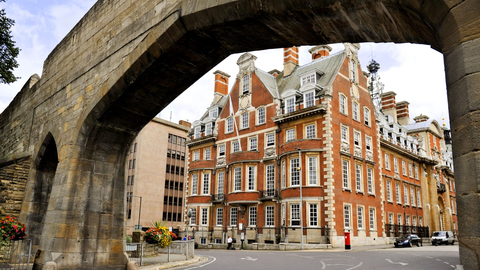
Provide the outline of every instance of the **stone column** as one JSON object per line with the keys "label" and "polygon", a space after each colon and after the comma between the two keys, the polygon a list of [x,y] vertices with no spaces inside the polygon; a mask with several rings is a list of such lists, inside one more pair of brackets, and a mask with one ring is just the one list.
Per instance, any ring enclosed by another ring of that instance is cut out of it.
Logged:
{"label": "stone column", "polygon": [[480,149],[480,37],[476,39],[464,42],[450,52],[444,54],[447,83],[450,118],[454,144],[453,148],[457,197],[459,229],[460,260],[465,269],[479,269],[480,265],[480,223],[480,153],[477,149]]}
{"label": "stone column", "polygon": [[128,260],[124,251],[125,235],[125,183],[124,172],[126,153],[133,136],[119,129],[111,129],[107,127],[93,127],[85,146],[66,145],[62,147],[58,157],[60,161],[57,168],[47,211],[41,239],[33,269],[43,269],[47,262],[53,261],[58,265],[58,269],[96,269],[125,270]]}

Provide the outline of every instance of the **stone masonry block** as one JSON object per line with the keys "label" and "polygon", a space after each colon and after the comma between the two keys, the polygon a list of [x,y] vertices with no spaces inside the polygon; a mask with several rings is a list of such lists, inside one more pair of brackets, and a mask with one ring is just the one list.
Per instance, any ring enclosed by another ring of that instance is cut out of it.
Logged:
{"label": "stone masonry block", "polygon": [[477,135],[480,134],[480,110],[471,112],[460,118],[455,118],[456,122],[452,122],[452,138],[455,143],[453,147],[454,164],[457,165],[456,158],[469,153],[473,151],[478,151],[480,148],[480,136]]}
{"label": "stone masonry block", "polygon": [[455,163],[456,178],[455,180],[457,196],[464,194],[476,193],[480,192],[480,152],[472,152],[459,157],[455,158],[454,165]]}
{"label": "stone masonry block", "polygon": [[451,119],[458,119],[462,117],[470,112],[480,110],[480,72],[468,74],[448,87],[447,96],[448,94],[449,108],[449,112]]}
{"label": "stone masonry block", "polygon": [[474,194],[462,195],[457,196],[457,201],[458,209],[464,209],[467,211],[458,211],[458,218],[461,224],[458,229],[460,237],[474,237],[480,240],[480,196],[479,192]]}

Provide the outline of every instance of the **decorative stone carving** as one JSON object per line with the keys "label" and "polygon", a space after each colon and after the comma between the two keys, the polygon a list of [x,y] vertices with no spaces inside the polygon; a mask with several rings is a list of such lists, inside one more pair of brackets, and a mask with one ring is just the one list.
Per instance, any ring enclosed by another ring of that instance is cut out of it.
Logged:
{"label": "decorative stone carving", "polygon": [[341,145],[341,150],[342,152],[346,152],[348,153],[350,152],[349,148],[349,144],[345,142],[342,142]]}
{"label": "decorative stone carving", "polygon": [[366,159],[367,161],[374,162],[373,157],[373,153],[371,152],[367,152],[366,155]]}
{"label": "decorative stone carving", "polygon": [[226,165],[225,157],[219,157],[217,160],[217,166],[222,166]]}
{"label": "decorative stone carving", "polygon": [[268,147],[270,148],[266,148],[265,151],[265,157],[271,157],[275,156],[275,148],[273,147]]}
{"label": "decorative stone carving", "polygon": [[362,158],[362,151],[359,147],[355,147],[354,152],[354,156],[360,158]]}

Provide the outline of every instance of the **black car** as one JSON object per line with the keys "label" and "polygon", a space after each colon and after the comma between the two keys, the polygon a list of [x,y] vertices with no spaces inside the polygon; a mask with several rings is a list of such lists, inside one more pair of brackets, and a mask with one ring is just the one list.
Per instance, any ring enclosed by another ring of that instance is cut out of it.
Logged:
{"label": "black car", "polygon": [[404,246],[412,247],[413,245],[417,245],[418,248],[421,244],[423,246],[421,238],[414,234],[410,234],[412,235],[405,235],[400,237],[396,239],[394,244],[396,248],[397,247]]}

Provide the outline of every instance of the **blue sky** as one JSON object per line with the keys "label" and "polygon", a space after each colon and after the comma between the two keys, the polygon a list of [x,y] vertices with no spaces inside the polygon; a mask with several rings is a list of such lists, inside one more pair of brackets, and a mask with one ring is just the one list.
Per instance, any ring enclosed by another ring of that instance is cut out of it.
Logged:
{"label": "blue sky", "polygon": [[[445,124],[449,126],[443,58],[441,54],[424,45],[381,43],[363,43],[359,52],[360,65],[364,71],[372,57],[382,65],[379,74],[385,86],[385,91],[393,91],[397,93],[396,102],[407,100],[410,104],[410,119],[422,113],[436,119],[441,125],[445,117]],[[44,61],[48,55],[61,40],[74,26],[95,2],[95,0],[8,0],[0,4],[0,8],[4,8],[8,16],[16,21],[12,31],[18,46],[21,50],[18,60],[20,66],[14,73],[21,78],[18,82],[8,85],[0,84],[0,112],[5,109],[30,76],[36,73],[41,76]],[[213,99],[214,70],[221,70],[231,75],[230,82],[230,88],[238,71],[236,62],[241,53],[230,56],[217,66],[208,72],[160,113],[160,117],[169,120],[172,113],[172,121],[187,120],[192,122],[202,115]],[[255,66],[266,71],[274,69],[283,70],[283,52],[281,48],[271,50],[250,52],[258,57]],[[308,63],[311,58],[307,50],[313,46],[302,46],[300,50],[300,64]],[[343,44],[334,44],[332,54],[343,49]]]}

